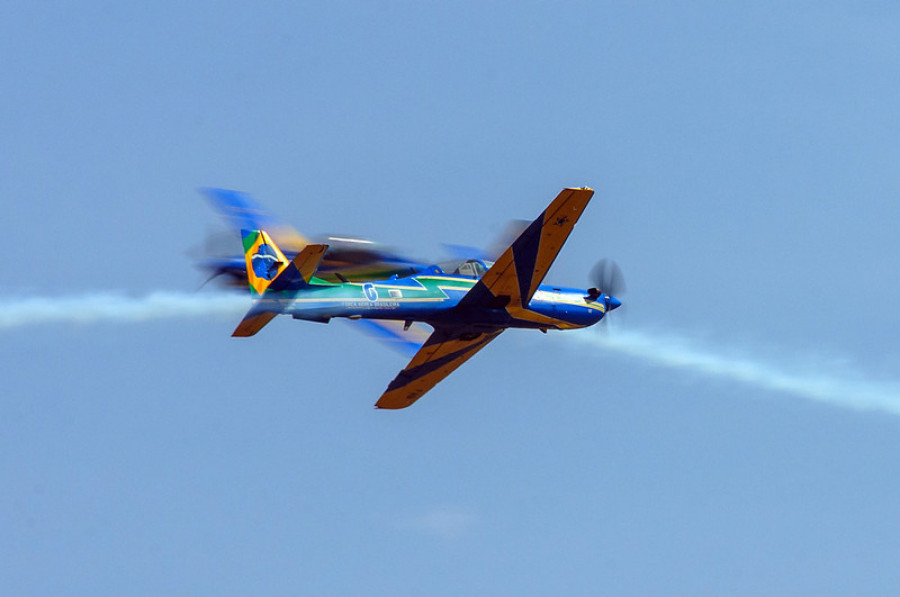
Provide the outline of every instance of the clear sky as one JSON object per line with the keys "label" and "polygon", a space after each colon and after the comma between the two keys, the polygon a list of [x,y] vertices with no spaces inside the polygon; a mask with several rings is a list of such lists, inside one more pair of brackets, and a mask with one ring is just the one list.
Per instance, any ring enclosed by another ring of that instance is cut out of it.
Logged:
{"label": "clear sky", "polygon": [[[900,313],[896,257],[900,248],[900,9],[892,2],[622,3],[575,3],[100,3],[8,2],[0,4],[0,203],[10,247],[0,269],[0,588],[3,594],[593,595],[597,594],[882,595],[900,591]],[[230,338],[240,314],[218,310],[177,318],[14,324],[22,298],[42,297],[67,312],[75,300],[112,292],[139,301],[156,292],[192,293],[202,283],[188,253],[218,223],[196,189],[215,185],[249,191],[305,233],[363,234],[418,257],[439,256],[441,242],[486,246],[510,218],[533,219],[565,185],[598,190],[547,280],[579,287],[599,257],[616,258],[629,280],[628,317],[611,323],[608,337],[508,331],[409,410],[377,412],[371,406],[406,360],[339,322],[323,325],[277,319],[253,339]]]}

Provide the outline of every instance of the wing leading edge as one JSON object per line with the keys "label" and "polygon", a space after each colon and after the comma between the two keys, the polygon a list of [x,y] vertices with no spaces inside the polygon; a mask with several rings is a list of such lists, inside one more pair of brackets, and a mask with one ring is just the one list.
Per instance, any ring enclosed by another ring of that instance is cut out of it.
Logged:
{"label": "wing leading edge", "polygon": [[374,406],[384,409],[399,409],[408,407],[499,335],[504,329],[498,328],[481,333],[464,333],[460,330],[449,328],[436,328],[406,367],[397,375]]}

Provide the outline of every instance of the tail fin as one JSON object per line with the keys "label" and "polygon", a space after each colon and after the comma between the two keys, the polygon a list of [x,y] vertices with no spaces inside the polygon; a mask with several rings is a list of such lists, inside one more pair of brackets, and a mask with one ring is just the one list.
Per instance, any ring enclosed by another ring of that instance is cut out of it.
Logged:
{"label": "tail fin", "polygon": [[252,336],[283,310],[283,302],[270,294],[281,290],[302,288],[308,284],[319,264],[328,245],[308,245],[290,262],[267,233],[262,230],[242,230],[242,238],[245,255],[247,276],[251,295],[254,300],[253,306],[235,330],[232,336]]}
{"label": "tail fin", "polygon": [[290,262],[268,234],[262,230],[241,230],[246,263],[246,268],[251,294],[255,298],[260,297],[268,290],[283,290],[293,286],[300,287],[309,283],[329,245],[313,244],[305,246]]}
{"label": "tail fin", "polygon": [[255,299],[262,296],[271,284],[288,266],[289,262],[278,247],[265,231],[259,230],[241,230],[246,264],[246,268],[251,294]]}

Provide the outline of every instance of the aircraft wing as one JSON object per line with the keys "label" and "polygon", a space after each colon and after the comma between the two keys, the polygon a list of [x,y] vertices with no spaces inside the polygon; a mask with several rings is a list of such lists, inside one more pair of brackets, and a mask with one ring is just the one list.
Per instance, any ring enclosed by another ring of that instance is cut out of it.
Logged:
{"label": "aircraft wing", "polygon": [[460,302],[459,306],[492,306],[496,308],[507,307],[511,310],[525,310],[527,306],[594,193],[590,188],[566,188],[557,196],[538,218],[531,223],[501,255],[494,264]]}
{"label": "aircraft wing", "polygon": [[502,328],[491,329],[483,333],[465,333],[460,329],[438,327],[432,334],[406,367],[393,380],[375,405],[379,409],[401,409],[409,406],[465,362],[502,332]]}

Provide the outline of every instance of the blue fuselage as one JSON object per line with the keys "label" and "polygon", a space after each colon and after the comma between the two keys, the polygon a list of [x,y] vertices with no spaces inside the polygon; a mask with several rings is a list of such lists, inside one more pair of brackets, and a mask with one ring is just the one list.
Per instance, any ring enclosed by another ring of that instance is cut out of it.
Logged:
{"label": "blue fuselage", "polygon": [[298,319],[317,321],[326,321],[335,317],[420,321],[431,324],[452,324],[482,326],[551,329],[567,329],[585,327],[597,323],[609,308],[609,296],[603,295],[591,300],[586,290],[543,285],[538,288],[526,309],[496,308],[461,306],[460,301],[478,281],[473,277],[436,272],[376,282],[332,284],[314,279],[312,284],[293,290],[282,292],[271,298],[273,309]]}

